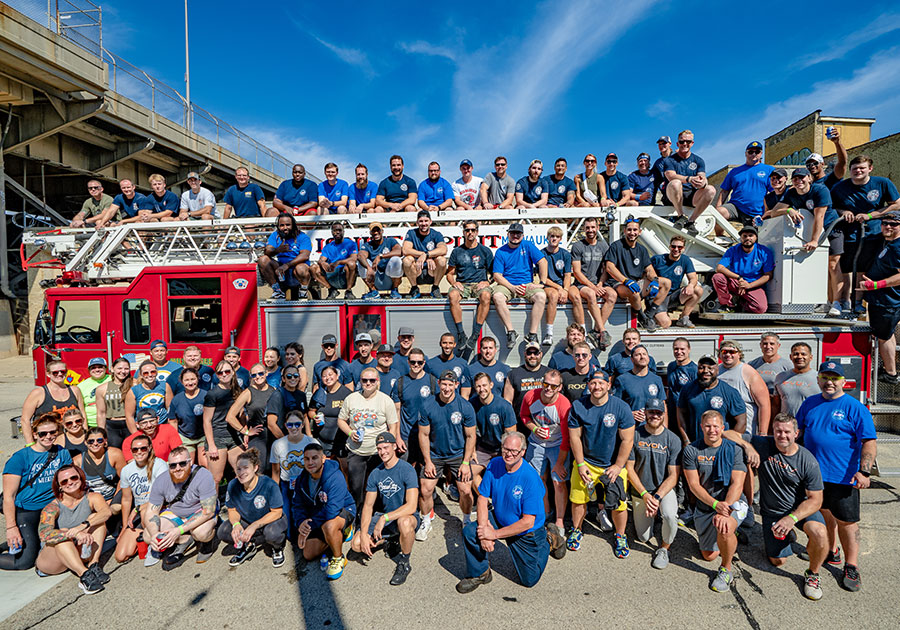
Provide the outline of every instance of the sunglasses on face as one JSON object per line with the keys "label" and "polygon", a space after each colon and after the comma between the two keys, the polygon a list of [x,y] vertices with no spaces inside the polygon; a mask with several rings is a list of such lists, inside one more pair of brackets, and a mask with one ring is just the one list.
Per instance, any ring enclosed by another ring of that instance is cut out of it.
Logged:
{"label": "sunglasses on face", "polygon": [[98,186],[88,186],[88,190],[98,190],[102,187]]}
{"label": "sunglasses on face", "polygon": [[466,228],[463,230],[465,233],[474,232],[478,232],[478,229],[476,228]]}
{"label": "sunglasses on face", "polygon": [[265,372],[254,372],[250,374],[252,375],[251,376],[255,378],[267,376]]}
{"label": "sunglasses on face", "polygon": [[423,360],[410,360],[407,362],[411,365],[422,365],[426,362]]}
{"label": "sunglasses on face", "polygon": [[327,349],[328,348],[335,348],[337,344],[333,344],[329,343],[327,344],[322,344],[322,347]]}
{"label": "sunglasses on face", "polygon": [[540,353],[540,351],[536,350],[528,350],[530,351],[526,351],[525,354],[527,356],[532,356],[539,355]]}
{"label": "sunglasses on face", "polygon": [[543,387],[552,391],[554,391],[560,388],[562,384],[552,384],[547,382],[543,382],[542,385]]}
{"label": "sunglasses on face", "polygon": [[679,140],[678,139],[677,144],[682,145],[689,145],[693,144],[693,141],[691,140]]}
{"label": "sunglasses on face", "polygon": [[65,370],[54,370],[49,373],[53,376],[63,376],[67,373],[66,372]]}
{"label": "sunglasses on face", "polygon": [[228,375],[233,373],[233,371],[232,370],[222,369],[224,370],[217,371],[216,374],[219,375]]}
{"label": "sunglasses on face", "polygon": [[598,161],[595,159],[588,159],[584,160],[585,165],[586,164],[591,163],[595,163]]}
{"label": "sunglasses on face", "polygon": [[294,380],[299,379],[299,374],[286,374],[285,373],[284,378],[288,380]]}
{"label": "sunglasses on face", "polygon": [[107,441],[103,438],[99,438],[95,439],[89,439],[85,442],[89,445],[101,445]]}
{"label": "sunglasses on face", "polygon": [[725,354],[736,354],[738,351],[734,349],[722,349],[721,348],[720,353]]}
{"label": "sunglasses on face", "polygon": [[149,450],[149,446],[134,446],[130,448],[133,453],[148,452]]}
{"label": "sunglasses on face", "polygon": [[80,482],[80,477],[76,475],[76,476],[67,477],[67,478],[59,480],[59,485],[67,485],[74,482]]}
{"label": "sunglasses on face", "polygon": [[588,353],[577,353],[573,355],[576,358],[589,358],[591,355]]}
{"label": "sunglasses on face", "polygon": [[677,250],[683,250],[685,246],[681,245],[670,245],[670,249]]}
{"label": "sunglasses on face", "polygon": [[504,163],[495,163],[495,167],[504,167],[508,164]]}
{"label": "sunglasses on face", "polygon": [[142,371],[141,374],[143,376],[155,376],[158,372],[155,370],[145,370],[147,371]]}
{"label": "sunglasses on face", "polygon": [[302,427],[302,423],[293,422],[291,423],[287,423],[285,424],[286,428],[290,429],[293,428],[298,428]]}
{"label": "sunglasses on face", "polygon": [[360,382],[366,384],[378,383],[378,379],[370,379],[362,378],[364,379],[360,379]]}
{"label": "sunglasses on face", "polygon": [[900,222],[892,221],[882,221],[882,225],[884,226],[891,227],[895,227],[900,226]]}
{"label": "sunglasses on face", "polygon": [[186,467],[190,466],[190,461],[168,462],[168,466],[170,470],[174,470],[182,467]]}
{"label": "sunglasses on face", "polygon": [[821,378],[826,381],[833,382],[839,381],[843,379],[844,377],[836,375],[830,375],[820,374],[820,378]]}
{"label": "sunglasses on face", "polygon": [[65,422],[64,425],[66,427],[73,427],[82,424],[78,421],[71,421],[69,422]]}
{"label": "sunglasses on face", "polygon": [[47,431],[38,431],[36,432],[37,436],[41,438],[51,436],[55,436],[59,433],[58,432],[57,430],[51,430]]}

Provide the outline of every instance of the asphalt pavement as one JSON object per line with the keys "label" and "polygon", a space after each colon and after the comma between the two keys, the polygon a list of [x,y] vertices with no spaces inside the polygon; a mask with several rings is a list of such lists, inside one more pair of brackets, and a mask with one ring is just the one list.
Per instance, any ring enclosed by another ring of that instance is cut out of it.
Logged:
{"label": "asphalt pavement", "polygon": [[[739,546],[736,564],[740,572],[730,593],[718,594],[708,589],[718,564],[701,560],[693,530],[681,527],[672,549],[670,566],[661,572],[650,567],[652,548],[633,542],[630,557],[620,561],[613,556],[612,537],[587,523],[582,550],[550,562],[539,584],[529,589],[514,583],[514,570],[505,548],[494,554],[493,582],[463,596],[453,588],[464,572],[459,508],[439,491],[436,506],[438,517],[428,541],[415,544],[411,558],[412,571],[405,586],[388,585],[395,564],[380,551],[365,565],[350,562],[340,580],[328,582],[316,563],[297,562],[289,548],[285,565],[276,569],[262,552],[239,568],[228,567],[230,548],[220,545],[212,561],[198,566],[191,551],[186,564],[171,573],[144,567],[138,559],[120,566],[111,558],[105,566],[112,579],[103,593],[83,596],[74,577],[38,578],[33,571],[0,575],[0,630],[67,627],[71,630],[126,627],[170,629],[292,627],[320,629],[395,627],[406,628],[482,627],[499,628],[547,627],[690,628],[894,628],[898,627],[895,580],[900,537],[898,477],[873,478],[873,488],[862,493],[861,591],[852,594],[839,587],[840,569],[826,566],[821,573],[824,599],[813,603],[802,596],[802,574],[807,564],[794,556],[783,568],[771,568],[764,556],[758,518],[749,546]],[[0,463],[24,442],[11,439],[6,420],[16,414],[32,380],[29,359],[0,360]],[[900,445],[883,444],[879,461],[900,460]]]}

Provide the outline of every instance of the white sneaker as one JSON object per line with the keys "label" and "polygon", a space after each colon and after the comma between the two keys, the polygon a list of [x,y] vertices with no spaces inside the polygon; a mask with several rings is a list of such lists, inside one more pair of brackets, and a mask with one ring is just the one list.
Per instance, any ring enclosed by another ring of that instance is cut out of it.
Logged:
{"label": "white sneaker", "polygon": [[144,560],[144,567],[150,567],[160,562],[161,556],[156,552],[152,550],[148,550],[148,552]]}
{"label": "white sneaker", "polygon": [[835,317],[840,316],[842,311],[840,302],[834,301],[831,305],[830,309],[829,309],[827,314],[831,317]]}
{"label": "white sneaker", "polygon": [[543,346],[552,346],[553,342],[553,335],[549,333],[545,333],[541,342],[542,347]]}
{"label": "white sneaker", "polygon": [[421,542],[426,541],[429,533],[433,527],[432,523],[430,519],[423,519],[419,527],[416,531],[415,536],[415,540]]}

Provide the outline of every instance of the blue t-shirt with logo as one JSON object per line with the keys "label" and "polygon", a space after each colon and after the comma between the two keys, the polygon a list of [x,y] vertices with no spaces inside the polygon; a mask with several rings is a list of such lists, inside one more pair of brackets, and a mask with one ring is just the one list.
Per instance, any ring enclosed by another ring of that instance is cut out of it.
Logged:
{"label": "blue t-shirt with logo", "polygon": [[439,355],[427,360],[425,368],[426,372],[440,379],[441,373],[446,370],[452,370],[456,375],[459,381],[459,388],[472,386],[468,364],[462,358],[455,356],[446,361]]}
{"label": "blue t-shirt with logo", "polygon": [[631,184],[627,176],[617,170],[615,173],[611,175],[605,172],[602,173],[606,183],[605,182],[607,197],[610,199],[617,202],[621,199],[624,191],[631,189]]}
{"label": "blue t-shirt with logo", "polygon": [[[609,354],[607,362],[603,370],[613,379],[633,369],[634,365],[632,360],[630,351],[623,349],[621,351]],[[648,369],[655,374],[656,368],[656,363],[652,355],[649,359]],[[574,367],[574,358],[572,361],[572,367]]]}
{"label": "blue t-shirt with logo", "polygon": [[492,390],[495,396],[502,396],[507,374],[511,371],[511,367],[501,361],[497,360],[492,366],[486,366],[476,358],[468,367],[470,375],[474,384],[474,378],[480,373],[485,373],[491,378],[492,384]]}
{"label": "blue t-shirt with logo", "polygon": [[570,178],[564,175],[561,180],[557,180],[553,174],[545,178],[548,194],[548,204],[552,206],[562,207],[567,201],[569,192],[575,193],[576,189],[575,182]]}
{"label": "blue t-shirt with logo", "polygon": [[139,208],[143,210],[150,210],[155,214],[170,211],[177,215],[180,209],[180,198],[171,191],[165,191],[161,198],[156,197],[155,193],[143,196],[139,204]]}
{"label": "blue t-shirt with logo", "polygon": [[672,406],[677,406],[681,391],[689,384],[697,379],[698,373],[697,365],[693,360],[684,365],[679,365],[674,360],[667,365],[666,380],[669,394],[667,400]]}
{"label": "blue t-shirt with logo", "polygon": [[559,247],[556,252],[550,253],[547,247],[541,250],[548,262],[548,279],[562,287],[564,280],[564,274],[568,273],[572,274],[572,257],[569,251],[563,248]]}
{"label": "blue t-shirt with logo", "polygon": [[360,189],[355,182],[349,186],[349,192],[348,194],[349,200],[353,200],[359,205],[367,203],[375,199],[379,188],[376,183],[369,181],[364,189]]}
{"label": "blue t-shirt with logo", "polygon": [[[555,369],[561,372],[565,370],[572,369],[576,367],[575,361],[574,357],[565,350],[556,351],[552,356],[547,366],[551,369]],[[589,364],[597,369],[601,367],[596,357],[592,355],[589,361]]]}
{"label": "blue t-shirt with logo", "polygon": [[635,423],[631,410],[625,402],[611,394],[603,405],[597,406],[592,403],[590,395],[586,394],[573,402],[568,418],[568,428],[581,428],[582,432],[581,437],[584,459],[594,466],[605,468],[611,465],[614,461],[619,440],[618,431],[633,427]]}
{"label": "blue t-shirt with logo", "polygon": [[831,483],[850,485],[859,467],[863,440],[877,439],[871,412],[853,396],[845,394],[834,400],[826,400],[822,394],[816,394],[806,399],[798,410],[797,419],[804,446],[814,455],[820,466],[823,481]]}
{"label": "blue t-shirt with logo", "polygon": [[376,195],[384,197],[385,201],[392,203],[398,203],[406,200],[409,194],[417,192],[415,180],[403,174],[399,181],[394,181],[390,176],[381,181],[377,188]]}
{"label": "blue t-shirt with logo", "polygon": [[517,423],[516,416],[510,403],[494,393],[491,402],[487,404],[482,403],[480,398],[476,395],[469,399],[475,412],[478,437],[478,443],[485,450],[499,451],[501,444],[502,437],[508,428],[515,427]]}
{"label": "blue t-shirt with logo", "polygon": [[428,233],[424,236],[420,234],[418,228],[408,230],[404,240],[411,242],[414,250],[427,253],[430,252],[441,243],[445,242],[442,234],[431,227]]}
{"label": "blue t-shirt with logo", "polygon": [[203,412],[205,395],[201,389],[193,398],[188,398],[183,390],[173,397],[168,410],[169,417],[177,420],[178,433],[190,439],[198,439],[204,436],[203,419]]}
{"label": "blue t-shirt with logo", "polygon": [[[900,238],[889,242],[885,242],[881,250],[866,273],[867,278],[876,281],[883,280],[897,274],[898,269],[900,269]],[[865,297],[870,305],[890,311],[900,306],[900,286],[892,286],[866,292]]]}
{"label": "blue t-shirt with logo", "polygon": [[759,279],[763,274],[770,273],[774,270],[774,256],[772,250],[756,242],[750,252],[744,251],[741,243],[728,248],[719,263],[749,282],[753,282]]}
{"label": "blue t-shirt with logo", "polygon": [[[205,365],[201,365],[198,370],[199,380],[198,386],[200,390],[208,391],[217,380],[213,369],[209,366]],[[166,384],[175,396],[185,390],[180,380],[183,367],[179,367],[170,374],[166,379]]]}
{"label": "blue t-shirt with logo", "polygon": [[829,190],[824,185],[813,183],[807,193],[801,194],[794,188],[788,189],[781,201],[795,209],[805,209],[812,212],[814,208],[821,207],[827,207],[824,216],[823,227],[827,228],[829,226],[838,219],[838,215],[832,206],[832,198]]}
{"label": "blue t-shirt with logo", "polygon": [[654,372],[648,370],[647,374],[643,376],[637,376],[631,371],[625,372],[615,379],[612,394],[621,399],[634,411],[643,410],[648,400],[663,397],[664,389],[662,381]]}
{"label": "blue t-shirt with logo", "polygon": [[291,178],[280,183],[276,191],[275,195],[281,202],[290,207],[296,207],[311,203],[318,203],[318,185],[313,181],[306,179],[297,187]]}
{"label": "blue t-shirt with logo", "polygon": [[684,411],[686,432],[691,442],[701,437],[700,420],[703,413],[708,410],[715,410],[723,416],[727,428],[734,428],[735,417],[746,413],[746,406],[740,394],[735,388],[720,380],[711,389],[705,389],[695,380],[682,389],[678,401],[678,407]]}
{"label": "blue t-shirt with logo", "polygon": [[[663,160],[663,171],[674,171],[677,175],[689,177],[693,177],[700,173],[705,173],[706,171],[704,160],[695,154],[691,153],[686,159],[677,153],[674,153]],[[682,184],[684,194],[689,194],[694,188],[686,182]]]}
{"label": "blue t-shirt with logo", "polygon": [[[244,188],[239,188],[236,184],[228,188],[223,199],[224,203],[232,206],[234,212],[234,216],[239,218],[260,217],[260,212],[258,202],[265,199],[264,194],[260,186],[254,183],[250,183]],[[279,193],[285,183],[290,184],[290,182],[282,182],[278,189]],[[276,193],[279,199],[284,199]]]}
{"label": "blue t-shirt with logo", "polygon": [[120,208],[122,213],[127,217],[136,217],[139,209],[145,204],[143,195],[139,193],[135,193],[134,197],[129,200],[125,198],[123,194],[119,193],[114,199],[112,203]]}
{"label": "blue t-shirt with logo", "polygon": [[277,249],[282,243],[286,242],[289,247],[288,251],[277,253],[275,257],[279,264],[286,264],[292,261],[299,255],[301,251],[312,251],[312,245],[309,236],[300,231],[295,238],[283,239],[277,230],[268,237],[266,245]]}
{"label": "blue t-shirt with logo", "polygon": [[454,199],[454,195],[451,184],[443,177],[439,177],[435,182],[428,177],[420,183],[417,190],[419,200],[424,202],[430,206],[439,206],[446,201]]}
{"label": "blue t-shirt with logo", "polygon": [[523,533],[540,532],[545,525],[544,501],[545,487],[538,472],[524,460],[520,462],[517,469],[509,473],[501,456],[491,460],[485,471],[478,491],[481,496],[490,497],[493,507],[493,513],[499,527],[506,527],[520,520],[525,515],[535,516],[534,525]]}
{"label": "blue t-shirt with logo", "polygon": [[[393,402],[399,402],[396,386],[401,374],[397,371],[391,368],[386,374],[378,370],[379,384],[379,391],[380,391],[390,397]],[[357,384],[357,391],[362,391],[361,384]]]}
{"label": "blue t-shirt with logo", "polygon": [[411,489],[418,489],[418,478],[412,465],[402,460],[398,460],[392,468],[386,468],[383,462],[369,474],[366,484],[366,492],[377,492],[376,509],[383,513],[388,513],[398,509],[405,504],[407,491]]}
{"label": "blue t-shirt with logo", "polygon": [[362,371],[368,368],[375,368],[377,364],[377,361],[374,355],[370,356],[370,361],[366,363],[362,363],[358,354],[349,364],[349,372],[355,388],[359,385]]}
{"label": "blue t-shirt with logo", "polygon": [[[332,239],[322,249],[321,257],[330,262],[334,262],[339,260],[343,260],[358,252],[357,246],[355,240],[344,237],[339,244]],[[342,264],[335,267],[334,271],[342,270],[345,266]]]}
{"label": "blue t-shirt with logo", "polygon": [[420,414],[427,400],[432,399],[438,391],[438,383],[436,378],[429,374],[425,373],[422,377],[415,379],[408,375],[401,376],[397,383],[397,393],[401,404],[400,413],[400,431],[402,439],[407,440],[414,426],[418,424]]}
{"label": "blue t-shirt with logo", "polygon": [[477,244],[474,248],[468,248],[461,245],[452,249],[447,266],[455,268],[457,280],[464,284],[477,283],[489,280],[493,263],[493,253],[489,248],[481,244]]}
{"label": "blue t-shirt with logo", "polygon": [[[649,206],[654,204],[655,186],[654,174],[652,170],[647,172],[646,174],[642,174],[638,169],[628,175],[629,183],[633,191],[635,198],[641,206]],[[650,195],[648,199],[640,199],[641,195],[648,191]]]}
{"label": "blue t-shirt with logo", "polygon": [[443,402],[438,395],[427,400],[423,406],[418,422],[420,426],[430,426],[430,449],[432,458],[449,459],[463,456],[465,448],[465,438],[464,427],[476,427],[476,420],[474,410],[470,403],[457,394],[449,403]]}
{"label": "blue t-shirt with logo", "polygon": [[[376,248],[369,239],[361,244],[361,251],[366,251],[368,254],[368,258],[370,265],[376,256],[390,252],[398,242],[394,237],[384,237]],[[377,271],[384,272],[388,263],[387,259],[382,258],[377,265]]]}
{"label": "blue t-shirt with logo", "polygon": [[339,357],[332,361],[320,360],[314,364],[313,373],[313,384],[317,384],[321,386],[321,377],[323,370],[327,367],[334,367],[338,372],[338,381],[344,384],[353,383],[353,380],[349,363],[344,359]]}
{"label": "blue t-shirt with logo", "polygon": [[501,273],[508,282],[516,286],[532,283],[534,274],[533,270],[543,258],[544,254],[540,251],[532,241],[523,240],[518,247],[512,248],[508,243],[500,247],[495,254],[493,272]]}
{"label": "blue t-shirt with logo", "polygon": [[[56,473],[61,467],[72,463],[72,457],[68,450],[58,445],[53,445],[48,452],[37,452],[29,447],[22,448],[11,455],[3,469],[3,474],[17,475],[21,478],[19,483],[20,487],[37,475],[36,479],[26,488],[17,490],[15,498],[16,507],[26,510],[40,510],[53,500],[52,483]],[[52,458],[49,465],[41,471],[48,458]]]}
{"label": "blue t-shirt with logo", "polygon": [[528,203],[537,203],[544,192],[549,193],[548,184],[543,176],[535,182],[531,181],[527,175],[516,182],[515,193],[523,193],[523,200]]}
{"label": "blue t-shirt with logo", "polygon": [[744,164],[730,170],[720,186],[721,190],[732,191],[729,200],[739,211],[751,216],[760,216],[764,213],[763,203],[766,193],[772,191],[770,176],[775,167],[764,164],[751,165]]}
{"label": "blue t-shirt with logo", "polygon": [[685,275],[696,272],[691,259],[683,254],[677,261],[673,260],[666,254],[659,254],[651,257],[651,264],[658,276],[668,278],[672,283],[672,288],[671,290],[674,294],[681,286]]}
{"label": "blue t-shirt with logo", "polygon": [[236,509],[242,520],[252,523],[268,515],[272,509],[284,509],[283,497],[279,485],[268,476],[259,475],[255,487],[248,493],[237,479],[232,479],[228,484],[225,504],[227,508]]}
{"label": "blue t-shirt with logo", "polygon": [[[349,184],[345,181],[338,178],[333,185],[326,180],[319,183],[317,187],[319,197],[324,197],[330,201],[335,202],[339,201],[344,197],[348,197],[349,202]],[[332,213],[336,213],[338,209],[336,206],[330,206],[328,210]]]}
{"label": "blue t-shirt with logo", "polygon": [[[881,209],[900,198],[896,186],[888,179],[881,177],[871,176],[868,182],[862,185],[855,185],[851,179],[840,180],[830,191],[834,208],[841,211],[848,210],[856,214],[867,214]],[[866,237],[879,237],[881,233],[881,218],[866,220]],[[845,242],[854,242],[858,239],[859,231],[858,224],[853,224],[853,228],[846,231]]]}

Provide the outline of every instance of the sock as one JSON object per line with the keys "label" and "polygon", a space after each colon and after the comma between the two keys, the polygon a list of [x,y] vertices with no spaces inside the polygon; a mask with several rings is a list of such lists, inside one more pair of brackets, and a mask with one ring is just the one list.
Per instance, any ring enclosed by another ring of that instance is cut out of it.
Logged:
{"label": "sock", "polygon": [[472,334],[473,337],[477,338],[480,334],[482,329],[483,323],[478,323],[477,321],[473,321]]}
{"label": "sock", "polygon": [[545,324],[545,336],[552,336],[553,334],[553,328],[554,328],[553,324]]}
{"label": "sock", "polygon": [[457,334],[463,334],[464,330],[463,327],[462,322],[454,322],[454,325],[457,332]]}

